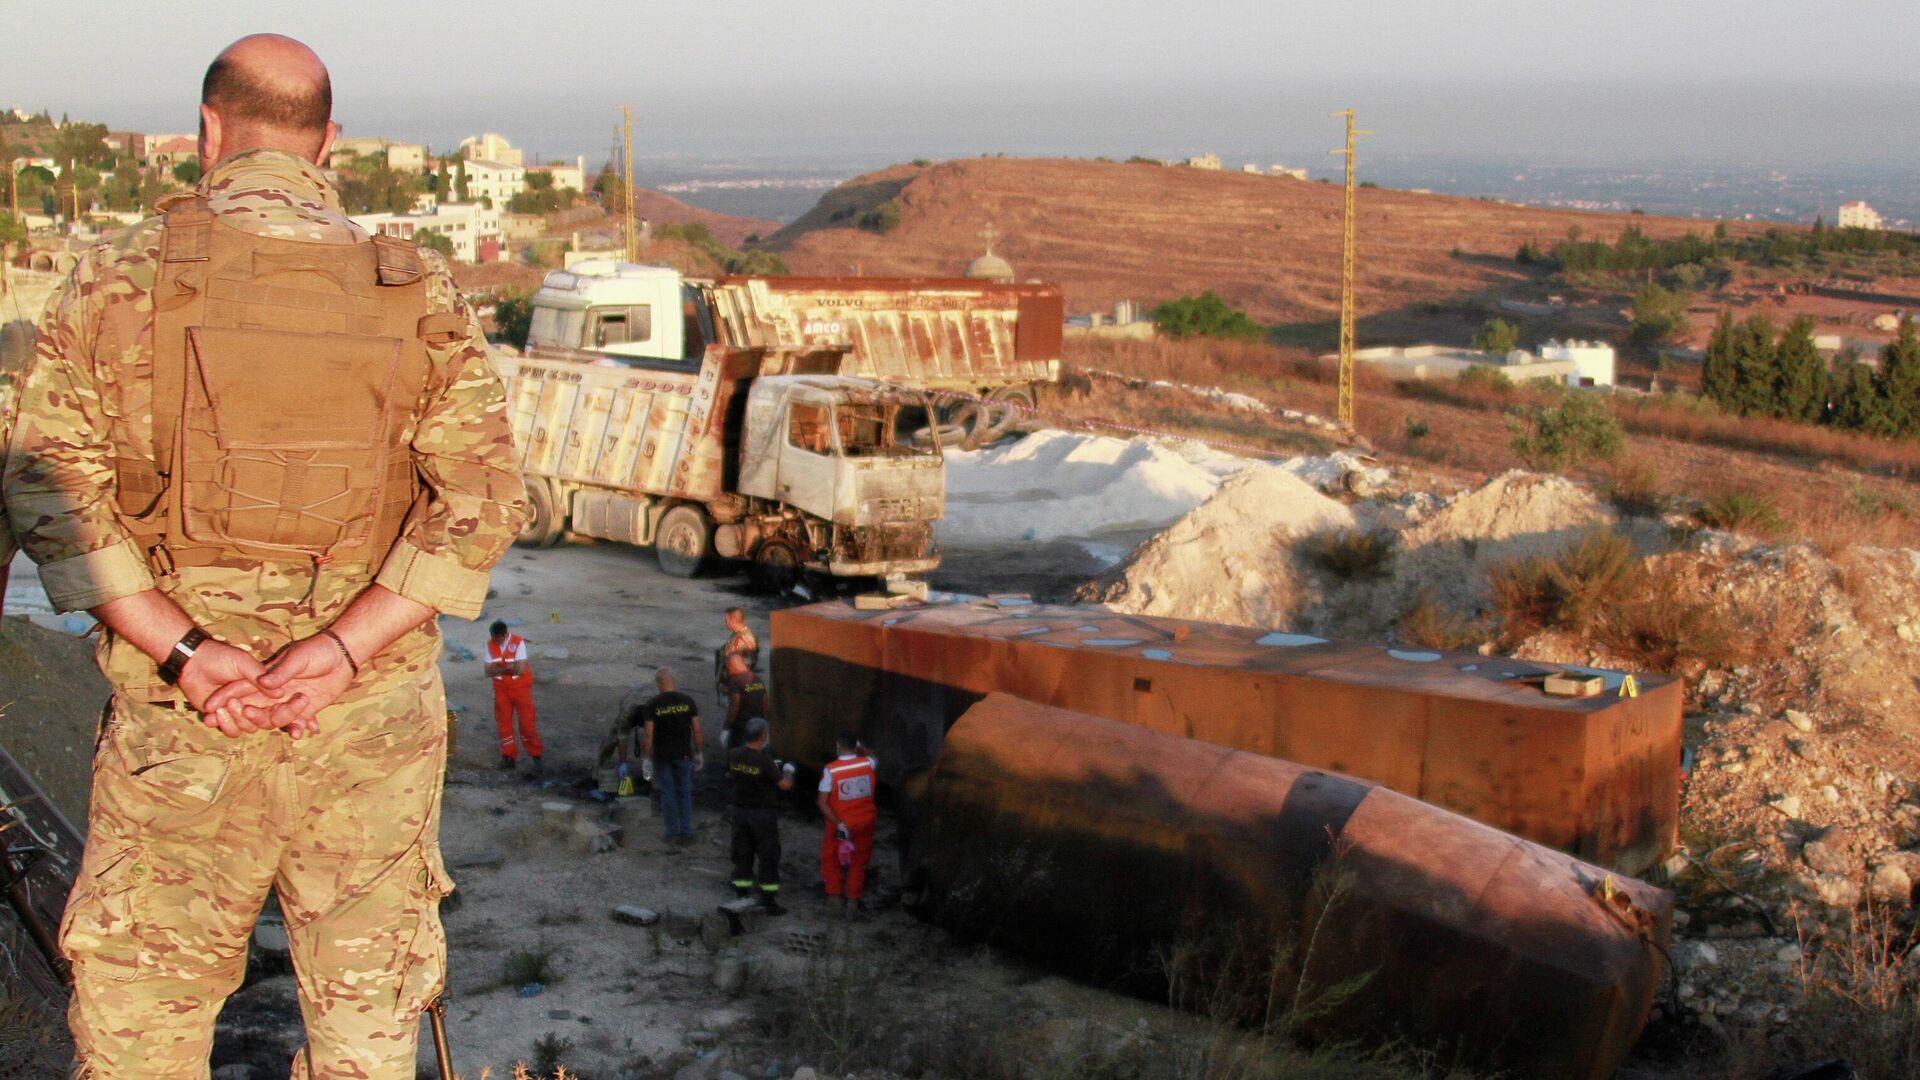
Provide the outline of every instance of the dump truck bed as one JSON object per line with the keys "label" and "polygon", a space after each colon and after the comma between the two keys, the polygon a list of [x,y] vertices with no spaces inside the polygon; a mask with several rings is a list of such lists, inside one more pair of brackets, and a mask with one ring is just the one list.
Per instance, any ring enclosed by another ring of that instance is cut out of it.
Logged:
{"label": "dump truck bed", "polygon": [[838,373],[920,388],[974,390],[1058,379],[1064,315],[1062,294],[1056,286],[995,284],[971,279],[831,277],[733,277],[716,278],[708,288],[717,330],[727,344],[746,347],[844,348],[846,353]]}

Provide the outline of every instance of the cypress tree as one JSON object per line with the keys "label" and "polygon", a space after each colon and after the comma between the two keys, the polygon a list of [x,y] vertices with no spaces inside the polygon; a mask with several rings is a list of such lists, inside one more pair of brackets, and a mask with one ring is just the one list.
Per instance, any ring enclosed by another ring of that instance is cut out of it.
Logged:
{"label": "cypress tree", "polygon": [[1833,406],[1830,421],[1834,427],[1858,431],[1873,430],[1882,411],[1880,407],[1879,389],[1873,369],[1856,359],[1847,362],[1834,372]]}
{"label": "cypress tree", "polygon": [[1827,370],[1813,340],[1814,321],[1803,314],[1792,321],[1781,336],[1776,355],[1777,382],[1775,397],[1781,416],[1804,422],[1817,422],[1825,411],[1827,396]]}
{"label": "cypress tree", "polygon": [[1702,396],[1713,401],[1727,411],[1733,411],[1735,403],[1734,390],[1736,380],[1734,364],[1734,326],[1731,310],[1723,308],[1710,338],[1702,373]]}
{"label": "cypress tree", "polygon": [[1920,435],[1920,337],[1916,336],[1915,324],[1910,314],[1902,318],[1896,339],[1882,349],[1879,382],[1883,408],[1889,433],[1904,436]]}
{"label": "cypress tree", "polygon": [[1733,392],[1735,411],[1742,415],[1773,416],[1779,413],[1776,391],[1776,363],[1774,331],[1770,320],[1763,314],[1758,313],[1741,322],[1734,335],[1733,358],[1735,381]]}

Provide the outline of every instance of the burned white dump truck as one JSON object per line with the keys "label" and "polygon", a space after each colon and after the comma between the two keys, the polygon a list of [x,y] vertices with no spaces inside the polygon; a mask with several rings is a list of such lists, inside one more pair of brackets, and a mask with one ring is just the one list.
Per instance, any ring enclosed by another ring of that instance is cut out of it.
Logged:
{"label": "burned white dump truck", "polygon": [[898,410],[925,406],[916,395],[833,373],[838,354],[776,348],[737,348],[711,343],[691,362],[499,358],[532,511],[520,542],[546,547],[568,532],[655,548],[664,571],[689,577],[713,559],[747,559],[761,584],[779,589],[808,571],[841,577],[895,577],[926,572],[939,564],[932,528],[944,509],[944,474],[940,448],[896,438]]}

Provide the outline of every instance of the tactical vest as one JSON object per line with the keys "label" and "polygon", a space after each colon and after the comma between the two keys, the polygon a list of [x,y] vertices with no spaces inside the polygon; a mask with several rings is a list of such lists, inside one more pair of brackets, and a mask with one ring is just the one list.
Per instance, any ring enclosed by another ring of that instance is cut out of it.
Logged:
{"label": "tactical vest", "polygon": [[153,458],[116,461],[122,518],[158,571],[228,561],[311,560],[315,563],[376,566],[385,559],[422,491],[405,437],[430,371],[427,345],[451,343],[463,327],[457,315],[428,313],[423,265],[413,245],[385,236],[341,245],[260,236],[227,224],[197,196],[166,207],[153,305]]}

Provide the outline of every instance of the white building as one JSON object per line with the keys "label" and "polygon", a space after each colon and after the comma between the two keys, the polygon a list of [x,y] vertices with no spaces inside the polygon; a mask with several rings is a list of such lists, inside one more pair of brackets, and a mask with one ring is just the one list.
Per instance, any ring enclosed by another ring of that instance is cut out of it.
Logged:
{"label": "white building", "polygon": [[477,202],[441,204],[431,211],[401,214],[383,213],[352,216],[351,220],[369,232],[417,241],[421,232],[432,231],[448,238],[452,244],[454,258],[467,262],[501,261],[506,255],[501,211],[488,208]]}
{"label": "white building", "polygon": [[505,137],[489,132],[477,137],[469,137],[461,142],[458,153],[470,160],[481,160],[516,167],[524,166],[523,152],[513,147]]}
{"label": "white building", "polygon": [[551,175],[553,191],[570,190],[580,193],[585,192],[584,167],[584,156],[576,158],[576,164],[553,163],[545,165],[530,165],[525,168],[526,174],[543,173]]}
{"label": "white building", "polygon": [[1616,356],[1613,347],[1607,343],[1572,340],[1564,342],[1549,340],[1538,350],[1541,361],[1568,361],[1574,366],[1567,382],[1568,387],[1612,387],[1615,383]]}
{"label": "white building", "polygon": [[1219,154],[1207,153],[1190,157],[1185,161],[1185,165],[1190,168],[1210,170],[1219,170],[1223,167]]}
{"label": "white building", "polygon": [[1883,221],[1881,215],[1875,211],[1864,201],[1853,201],[1841,205],[1838,212],[1838,225],[1842,228],[1858,228],[1877,230],[1882,228]]}
{"label": "white building", "polygon": [[464,162],[467,181],[467,198],[474,201],[490,199],[496,207],[504,210],[512,198],[525,190],[525,169],[517,163],[511,164],[490,160],[470,159]]}
{"label": "white building", "polygon": [[426,148],[423,144],[391,143],[386,148],[386,160],[388,168],[393,171],[419,174],[426,171],[427,163]]}
{"label": "white building", "polygon": [[1269,166],[1267,172],[1271,176],[1284,176],[1303,181],[1308,179],[1307,168],[1295,168],[1276,163]]}

